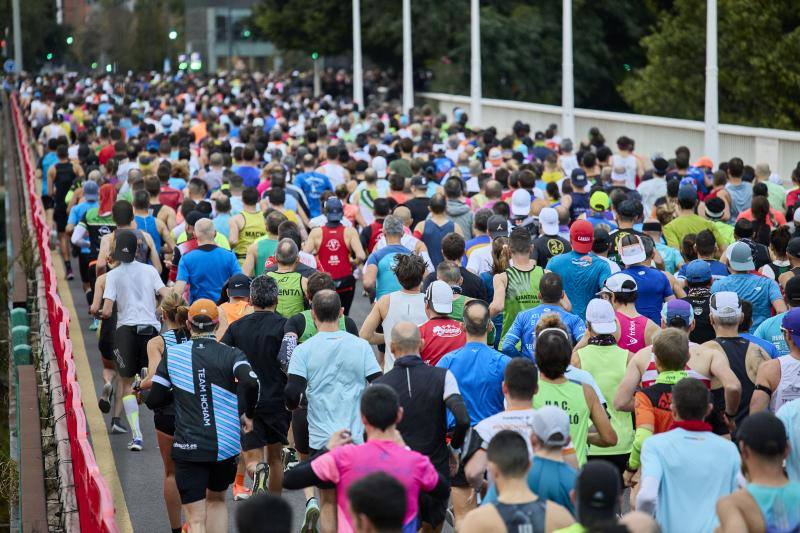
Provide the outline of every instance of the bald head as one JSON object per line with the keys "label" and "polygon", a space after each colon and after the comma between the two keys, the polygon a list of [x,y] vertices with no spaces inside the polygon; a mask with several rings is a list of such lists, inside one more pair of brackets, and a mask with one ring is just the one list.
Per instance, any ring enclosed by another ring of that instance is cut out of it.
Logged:
{"label": "bald head", "polygon": [[283,266],[293,266],[297,262],[299,251],[297,244],[291,238],[284,238],[279,243],[276,249],[275,256],[278,263]]}
{"label": "bald head", "polygon": [[198,220],[194,226],[194,234],[197,239],[199,244],[210,244],[214,243],[214,239],[216,234],[216,230],[212,221],[206,217],[202,219]]}
{"label": "bald head", "polygon": [[394,216],[398,217],[406,226],[410,226],[412,220],[412,216],[411,212],[409,208],[405,206],[399,206],[393,211]]}
{"label": "bald head", "polygon": [[395,359],[408,355],[419,355],[422,343],[418,327],[414,324],[407,321],[397,323],[392,329],[391,334],[391,348]]}

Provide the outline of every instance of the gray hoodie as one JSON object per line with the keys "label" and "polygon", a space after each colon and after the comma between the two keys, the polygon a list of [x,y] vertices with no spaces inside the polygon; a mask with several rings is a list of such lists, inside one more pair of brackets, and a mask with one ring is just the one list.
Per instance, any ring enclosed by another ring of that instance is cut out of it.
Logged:
{"label": "gray hoodie", "polygon": [[472,238],[472,234],[473,214],[470,208],[463,202],[459,200],[448,199],[447,202],[446,212],[450,218],[454,221],[454,223],[459,225],[463,233],[465,241]]}

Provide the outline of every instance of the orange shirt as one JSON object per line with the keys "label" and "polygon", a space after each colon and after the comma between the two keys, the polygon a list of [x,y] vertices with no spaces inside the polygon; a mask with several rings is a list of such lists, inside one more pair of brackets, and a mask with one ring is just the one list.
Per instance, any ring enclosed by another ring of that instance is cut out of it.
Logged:
{"label": "orange shirt", "polygon": [[253,309],[247,301],[236,301],[232,302],[227,302],[219,306],[225,313],[229,325],[242,317],[253,312]]}

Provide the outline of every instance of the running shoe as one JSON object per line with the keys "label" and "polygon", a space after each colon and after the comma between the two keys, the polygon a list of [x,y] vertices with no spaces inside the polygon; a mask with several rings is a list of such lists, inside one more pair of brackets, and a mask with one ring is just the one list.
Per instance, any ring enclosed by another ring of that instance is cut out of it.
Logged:
{"label": "running shoe", "polygon": [[70,281],[74,279],[74,276],[71,265],[70,263],[66,263],[66,269],[65,267],[66,273],[66,279]]}
{"label": "running shoe", "polygon": [[121,419],[118,417],[113,417],[111,423],[110,432],[113,434],[122,434],[127,433],[128,429],[121,423]]}
{"label": "running shoe", "polygon": [[90,332],[91,331],[96,331],[99,329],[100,325],[100,320],[95,318],[91,323],[89,327]]}
{"label": "running shoe", "polygon": [[304,522],[301,528],[301,533],[318,533],[319,529],[318,524],[320,516],[320,509],[316,498],[312,497],[307,501],[305,513]]}
{"label": "running shoe", "polygon": [[131,451],[142,451],[143,447],[143,443],[142,439],[135,438],[133,439],[132,439],[128,445],[128,449]]}
{"label": "running shoe", "polygon": [[269,466],[265,463],[262,462],[257,464],[253,479],[252,494],[266,494],[268,491],[268,486]]}
{"label": "running shoe", "polygon": [[243,484],[241,485],[234,483],[232,491],[234,501],[238,501],[247,500],[251,495],[251,489],[247,487]]}
{"label": "running shoe", "polygon": [[299,461],[298,461],[295,450],[292,448],[286,447],[282,449],[281,454],[284,472],[297,465]]}
{"label": "running shoe", "polygon": [[[111,406],[110,401],[113,391],[113,387],[111,383],[105,383],[102,390],[101,395],[98,401],[98,406],[102,413],[109,413]],[[112,421],[112,427],[113,425],[113,419]],[[113,426],[112,429],[113,432]]]}

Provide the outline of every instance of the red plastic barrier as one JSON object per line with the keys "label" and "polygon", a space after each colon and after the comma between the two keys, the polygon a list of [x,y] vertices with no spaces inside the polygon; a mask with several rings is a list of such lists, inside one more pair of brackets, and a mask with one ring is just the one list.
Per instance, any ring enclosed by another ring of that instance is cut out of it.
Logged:
{"label": "red plastic barrier", "polygon": [[88,438],[86,420],[82,402],[81,391],[76,375],[71,342],[69,338],[69,314],[63,306],[57,291],[57,280],[49,247],[50,229],[47,224],[40,198],[36,195],[35,180],[35,169],[32,163],[26,135],[27,129],[24,125],[20,113],[16,94],[11,95],[11,111],[17,137],[17,145],[22,163],[23,178],[31,210],[32,232],[37,238],[37,247],[41,261],[49,324],[66,404],[66,418],[71,450],[73,474],[81,531],[104,533],[118,533],[118,528],[115,519],[115,509],[109,488],[98,467]]}

